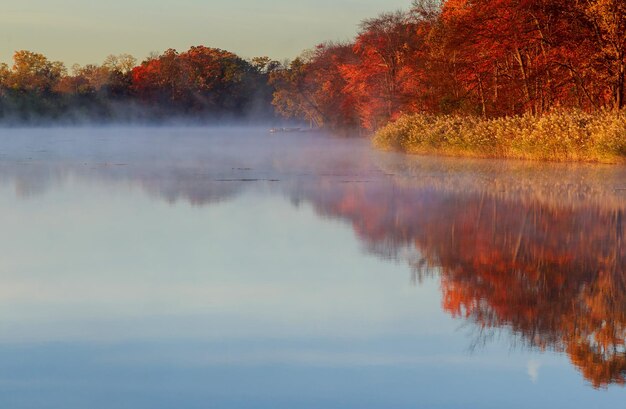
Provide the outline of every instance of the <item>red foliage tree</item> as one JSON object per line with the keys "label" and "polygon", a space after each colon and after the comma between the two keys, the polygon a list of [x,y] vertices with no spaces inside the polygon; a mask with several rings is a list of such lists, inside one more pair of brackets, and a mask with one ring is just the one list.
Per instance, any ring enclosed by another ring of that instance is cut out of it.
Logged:
{"label": "red foliage tree", "polygon": [[136,95],[145,102],[188,111],[242,112],[253,98],[258,84],[257,71],[251,64],[232,53],[220,49],[196,46],[183,53],[171,49],[160,55],[147,60],[132,70],[132,88]]}
{"label": "red foliage tree", "polygon": [[352,50],[352,45],[346,44],[325,43],[317,46],[314,50],[291,62],[289,66],[274,71],[270,77],[270,82],[275,88],[273,103],[279,113],[287,117],[299,117],[307,120],[319,127],[326,126],[333,128],[350,128],[359,126],[359,120],[356,112],[357,104],[352,93],[346,91],[347,83],[341,72],[343,66],[354,63],[355,56]]}
{"label": "red foliage tree", "polygon": [[354,46],[354,51],[358,58],[353,64],[346,64],[340,69],[347,82],[345,90],[354,97],[363,127],[375,129],[401,113],[420,110],[421,92],[424,74],[423,69],[423,61],[419,57],[422,50],[423,40],[419,34],[418,25],[413,21],[408,13],[397,12],[382,14],[376,18],[364,21],[361,26],[361,31],[357,37]]}

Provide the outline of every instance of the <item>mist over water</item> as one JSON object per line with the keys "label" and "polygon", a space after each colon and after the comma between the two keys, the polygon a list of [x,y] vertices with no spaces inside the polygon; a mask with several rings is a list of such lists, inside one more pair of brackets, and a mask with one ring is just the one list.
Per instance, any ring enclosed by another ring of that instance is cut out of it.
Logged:
{"label": "mist over water", "polygon": [[623,243],[626,171],[623,167],[414,157],[374,151],[364,138],[342,138],[320,133],[269,133],[265,127],[231,126],[110,127],[0,128],[0,217],[6,233],[0,240],[0,405],[13,408],[250,408],[317,408],[618,407],[625,397],[626,355],[626,251]]}

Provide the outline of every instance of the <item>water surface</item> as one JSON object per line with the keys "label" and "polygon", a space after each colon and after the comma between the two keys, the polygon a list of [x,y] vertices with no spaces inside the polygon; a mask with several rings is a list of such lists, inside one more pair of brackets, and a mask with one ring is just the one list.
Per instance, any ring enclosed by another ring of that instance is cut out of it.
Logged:
{"label": "water surface", "polygon": [[105,128],[7,129],[0,131],[0,220],[5,232],[0,237],[0,406],[10,408],[509,408],[619,408],[626,397],[626,257],[623,239],[626,198],[626,167],[410,157],[372,151],[366,141],[318,135],[272,135],[255,128],[186,128]]}

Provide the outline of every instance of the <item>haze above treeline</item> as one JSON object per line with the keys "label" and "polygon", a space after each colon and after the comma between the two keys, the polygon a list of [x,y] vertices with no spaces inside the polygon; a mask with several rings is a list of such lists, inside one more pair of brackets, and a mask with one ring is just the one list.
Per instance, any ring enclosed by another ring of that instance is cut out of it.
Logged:
{"label": "haze above treeline", "polygon": [[168,50],[139,62],[129,55],[109,56],[102,64],[67,67],[40,54],[24,50],[15,52],[13,64],[0,66],[0,113],[5,121],[107,121],[180,117],[210,120],[217,118],[272,118],[276,115],[309,122],[321,127],[377,129],[403,114],[414,113],[475,115],[494,117],[524,114],[539,115],[558,109],[593,111],[623,108],[626,58],[626,4],[620,0],[583,0],[575,2],[559,0],[415,0],[405,11],[385,12],[362,22],[356,37],[351,42],[318,44],[290,62],[275,61],[268,57],[242,58],[231,52],[200,45],[183,51]]}

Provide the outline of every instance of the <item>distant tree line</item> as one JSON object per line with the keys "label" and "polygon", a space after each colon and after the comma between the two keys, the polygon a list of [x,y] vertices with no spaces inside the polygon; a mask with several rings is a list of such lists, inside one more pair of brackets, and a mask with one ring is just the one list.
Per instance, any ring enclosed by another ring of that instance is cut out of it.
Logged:
{"label": "distant tree line", "polygon": [[74,66],[68,71],[62,63],[50,61],[42,55],[26,51],[15,52],[13,67],[0,64],[0,116],[19,120],[37,118],[61,119],[74,117],[113,119],[143,115],[153,119],[177,115],[207,118],[220,116],[273,115],[273,111],[285,117],[308,121],[320,127],[377,129],[406,113],[480,115],[487,118],[525,114],[540,115],[560,108],[573,108],[589,111],[624,108],[626,80],[626,0],[414,0],[409,10],[385,13],[362,22],[355,40],[345,43],[323,43],[288,63],[282,64],[264,57],[245,60],[227,51],[199,46],[180,53],[171,49],[148,58],[139,64],[129,55],[111,56],[101,65]]}
{"label": "distant tree line", "polygon": [[179,116],[189,118],[240,118],[245,116],[266,117],[274,115],[271,103],[273,91],[268,82],[269,73],[280,64],[264,56],[245,60],[232,53],[223,50],[198,46],[181,53],[171,49],[151,56],[139,64],[134,57],[126,54],[107,57],[101,65],[72,66],[69,71],[61,62],[48,60],[44,55],[28,51],[18,51],[14,54],[12,66],[0,63],[0,119],[17,122],[58,120],[65,121],[98,121],[134,119],[155,120]]}
{"label": "distant tree line", "polygon": [[479,115],[487,118],[523,114],[540,115],[555,109],[572,108],[588,111],[625,108],[626,32],[626,0],[414,0],[410,10],[385,13],[363,22],[355,39],[349,43],[325,43],[293,60],[290,65],[272,73],[271,83],[277,88],[273,102],[282,115],[307,119],[321,126],[341,127],[354,126],[377,129],[389,121],[407,113]]}

